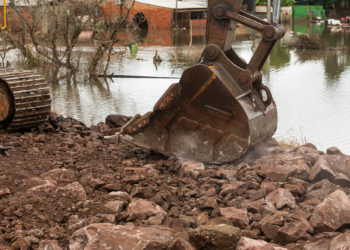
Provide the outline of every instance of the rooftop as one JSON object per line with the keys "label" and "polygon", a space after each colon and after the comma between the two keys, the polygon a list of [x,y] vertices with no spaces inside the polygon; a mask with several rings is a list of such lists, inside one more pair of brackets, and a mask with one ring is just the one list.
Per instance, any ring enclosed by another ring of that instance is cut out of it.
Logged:
{"label": "rooftop", "polygon": [[175,9],[176,9],[176,1],[177,3],[177,9],[206,9],[207,7],[207,1],[205,0],[184,0],[180,1],[174,0],[136,0],[136,2],[152,5],[160,7]]}

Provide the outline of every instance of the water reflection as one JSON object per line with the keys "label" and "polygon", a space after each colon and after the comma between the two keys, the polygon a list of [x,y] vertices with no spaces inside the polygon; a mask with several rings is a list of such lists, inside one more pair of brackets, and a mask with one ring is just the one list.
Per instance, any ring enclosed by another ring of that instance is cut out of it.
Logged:
{"label": "water reflection", "polygon": [[[350,90],[350,51],[334,51],[329,48],[350,46],[350,32],[336,31],[322,25],[294,22],[287,30],[286,36],[276,44],[263,70],[263,81],[270,87],[278,107],[279,117],[278,129],[276,136],[286,139],[291,138],[301,141],[309,141],[315,144],[323,150],[330,146],[338,146],[345,152],[350,154],[350,120],[349,116],[350,110],[349,100]],[[51,92],[53,96],[53,108],[60,113],[77,118],[90,125],[103,121],[106,116],[111,113],[117,113],[131,115],[150,111],[157,100],[174,80],[170,79],[142,79],[130,78],[128,79],[110,79],[105,83],[85,84],[51,84]],[[204,35],[206,30],[192,30],[192,37],[187,29],[179,32],[162,31],[150,32],[138,46],[136,58],[132,57],[129,50],[121,49],[113,57],[110,73],[128,75],[161,76],[169,76],[180,77],[184,69],[197,63],[205,43]],[[240,27],[236,32],[233,47],[240,56],[248,62],[261,37],[252,30]],[[295,36],[301,33],[306,33],[320,37],[325,49],[312,51],[301,51],[288,48]],[[156,66],[152,63],[156,50],[162,61]]]}
{"label": "water reflection", "polygon": [[270,55],[270,67],[277,69],[285,67],[290,63],[291,57],[290,50],[281,43],[277,43],[272,51]]}

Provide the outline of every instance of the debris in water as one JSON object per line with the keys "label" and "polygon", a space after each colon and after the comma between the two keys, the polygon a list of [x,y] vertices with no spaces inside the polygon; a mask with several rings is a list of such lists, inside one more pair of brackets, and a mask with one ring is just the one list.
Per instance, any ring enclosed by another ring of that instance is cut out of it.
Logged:
{"label": "debris in water", "polygon": [[298,49],[309,49],[314,50],[321,49],[322,47],[320,41],[318,37],[314,37],[307,35],[304,34],[297,36],[295,41],[290,46],[290,47]]}

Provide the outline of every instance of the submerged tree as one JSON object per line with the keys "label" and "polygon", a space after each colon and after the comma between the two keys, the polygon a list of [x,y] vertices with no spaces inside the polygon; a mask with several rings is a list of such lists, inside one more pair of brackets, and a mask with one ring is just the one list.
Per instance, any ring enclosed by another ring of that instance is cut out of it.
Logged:
{"label": "submerged tree", "polygon": [[[2,33],[3,41],[7,43],[9,48],[14,48],[18,50],[24,60],[24,66],[28,68],[38,66],[44,67],[44,70],[58,79],[59,75],[68,78],[75,77],[78,72],[82,70],[88,73],[92,79],[97,79],[99,74],[105,75],[109,67],[114,44],[118,43],[123,45],[133,43],[127,38],[120,39],[120,34],[123,28],[127,27],[130,10],[133,6],[133,1],[122,0],[119,5],[114,5],[114,12],[110,11],[110,1],[96,0],[71,0],[67,1],[53,0],[49,1],[43,0],[37,0],[33,6],[33,1],[29,0],[17,1],[11,0],[9,4],[9,28]],[[81,56],[84,53],[79,45],[82,32],[90,34],[94,45],[90,47],[88,60],[84,69],[81,64]],[[17,3],[20,2],[21,6]]]}

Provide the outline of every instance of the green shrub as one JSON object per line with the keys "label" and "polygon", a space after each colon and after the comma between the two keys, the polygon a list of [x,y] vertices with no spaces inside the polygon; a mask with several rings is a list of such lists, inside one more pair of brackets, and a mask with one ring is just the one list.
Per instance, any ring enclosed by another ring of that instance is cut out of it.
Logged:
{"label": "green shrub", "polygon": [[[295,4],[296,4],[297,1],[295,0],[282,0],[281,2],[281,6],[291,6]],[[256,5],[267,5],[267,0],[256,0]],[[272,0],[271,4],[271,6],[273,2]]]}

